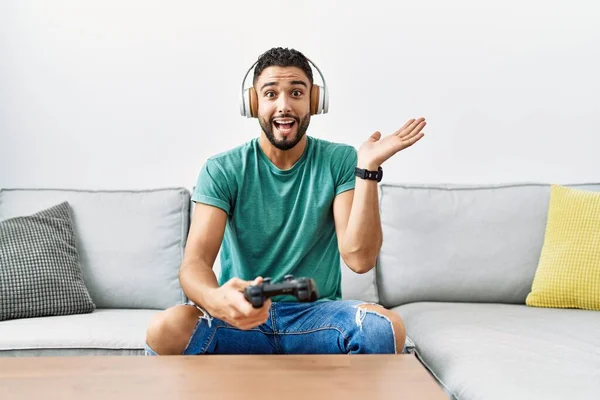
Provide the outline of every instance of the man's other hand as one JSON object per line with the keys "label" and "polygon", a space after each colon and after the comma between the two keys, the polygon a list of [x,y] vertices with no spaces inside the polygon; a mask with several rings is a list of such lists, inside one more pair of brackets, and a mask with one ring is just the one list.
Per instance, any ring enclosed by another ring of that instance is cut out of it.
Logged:
{"label": "man's other hand", "polygon": [[266,322],[269,317],[270,308],[272,303],[270,299],[266,299],[261,308],[253,308],[251,303],[244,297],[244,290],[247,286],[260,284],[264,281],[262,277],[258,277],[253,281],[245,281],[238,278],[232,278],[209,295],[211,300],[206,310],[214,317],[222,320],[239,329],[244,330],[248,330],[256,327]]}

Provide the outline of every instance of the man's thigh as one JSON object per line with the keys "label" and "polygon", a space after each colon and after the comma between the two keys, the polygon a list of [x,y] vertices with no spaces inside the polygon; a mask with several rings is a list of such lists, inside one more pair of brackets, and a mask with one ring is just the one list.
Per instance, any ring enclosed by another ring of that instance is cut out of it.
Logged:
{"label": "man's thigh", "polygon": [[273,336],[270,321],[255,328],[247,330],[241,330],[219,319],[213,317],[203,310],[198,307],[202,312],[183,354],[188,355],[217,354],[273,354],[275,350]]}
{"label": "man's thigh", "polygon": [[342,300],[338,301],[326,301],[311,303],[273,303],[274,311],[273,316],[273,328],[275,335],[275,345],[279,352],[286,354],[340,354],[367,353],[392,354],[396,352],[396,346],[393,327],[391,321],[386,317],[375,312],[369,312],[360,306],[369,303],[353,300]]}

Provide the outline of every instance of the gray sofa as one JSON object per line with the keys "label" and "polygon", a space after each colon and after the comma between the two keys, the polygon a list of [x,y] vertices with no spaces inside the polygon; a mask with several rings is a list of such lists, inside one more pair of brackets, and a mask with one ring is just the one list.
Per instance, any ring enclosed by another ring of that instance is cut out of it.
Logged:
{"label": "gray sofa", "polygon": [[[533,308],[525,305],[525,299],[530,290],[543,244],[550,193],[550,185],[522,183],[509,185],[462,186],[454,185],[382,185],[381,212],[384,240],[376,272],[379,302],[402,315],[409,337],[414,341],[417,356],[455,399],[600,399],[600,312],[570,309]],[[600,184],[582,184],[568,186],[600,192]]]}
{"label": "gray sofa", "polygon": [[186,301],[178,280],[178,269],[182,258],[189,225],[190,195],[186,189],[173,189],[142,191],[12,190],[0,190],[0,221],[12,217],[31,214],[64,201],[68,201],[72,209],[75,235],[86,286],[96,306],[94,313],[85,314],[0,321],[0,356],[83,355],[141,355],[146,326],[153,314],[159,310]]}
{"label": "gray sofa", "polygon": [[[366,274],[357,275],[343,265],[343,297],[379,303],[401,314],[407,327],[409,346],[451,397],[458,399],[589,399],[600,398],[600,313],[591,311],[536,308],[525,306],[543,243],[550,189],[548,184],[520,183],[507,185],[380,185],[381,216],[384,240],[377,267]],[[89,314],[0,321],[0,356],[87,355],[142,355],[145,330],[152,315],[159,310],[186,301],[178,282],[178,270],[183,254],[192,208],[189,191],[183,188],[140,191],[93,191],[5,189],[0,191],[0,221],[14,216],[27,215],[64,201],[71,204],[84,277],[97,309]],[[600,184],[579,184],[568,186],[600,191]]]}

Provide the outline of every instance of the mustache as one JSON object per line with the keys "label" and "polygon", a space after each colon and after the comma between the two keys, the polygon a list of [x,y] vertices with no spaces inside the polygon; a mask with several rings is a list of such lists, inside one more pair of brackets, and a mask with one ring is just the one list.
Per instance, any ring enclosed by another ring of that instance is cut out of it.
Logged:
{"label": "mustache", "polygon": [[290,118],[296,120],[296,121],[299,125],[300,121],[299,117],[296,116],[291,114],[279,114],[281,115],[274,116],[270,118],[270,122],[273,123],[275,118]]}

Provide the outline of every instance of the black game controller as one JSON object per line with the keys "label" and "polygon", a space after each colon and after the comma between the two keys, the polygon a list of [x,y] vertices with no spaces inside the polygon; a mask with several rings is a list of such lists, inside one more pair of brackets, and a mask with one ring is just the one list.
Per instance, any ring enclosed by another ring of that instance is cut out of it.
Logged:
{"label": "black game controller", "polygon": [[293,275],[286,275],[283,282],[271,284],[271,278],[264,278],[262,284],[250,286],[246,287],[244,293],[247,300],[251,303],[254,308],[260,308],[266,299],[277,295],[286,294],[291,294],[297,298],[299,302],[312,302],[318,299],[318,292],[316,284],[312,278],[302,278],[294,279]]}

